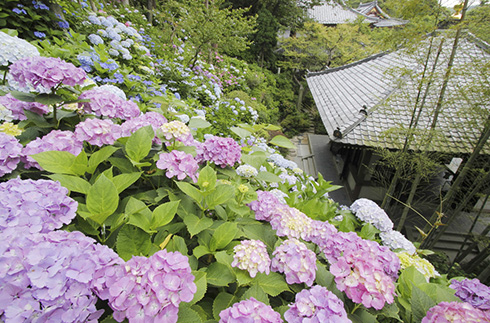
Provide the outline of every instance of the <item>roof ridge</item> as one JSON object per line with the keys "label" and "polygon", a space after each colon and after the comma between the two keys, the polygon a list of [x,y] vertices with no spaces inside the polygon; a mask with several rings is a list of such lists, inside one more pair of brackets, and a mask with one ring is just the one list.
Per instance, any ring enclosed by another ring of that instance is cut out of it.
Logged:
{"label": "roof ridge", "polygon": [[333,68],[331,68],[316,72],[309,72],[306,76],[306,78],[313,76],[321,75],[326,74],[337,71],[352,67],[372,60],[377,58],[388,54],[392,52],[385,51],[370,56],[355,62],[351,63],[341,66]]}

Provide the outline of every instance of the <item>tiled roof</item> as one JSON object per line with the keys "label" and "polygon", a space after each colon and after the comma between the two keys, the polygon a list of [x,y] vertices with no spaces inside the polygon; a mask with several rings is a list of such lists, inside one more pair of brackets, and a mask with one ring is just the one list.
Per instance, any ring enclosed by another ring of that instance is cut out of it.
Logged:
{"label": "tiled roof", "polygon": [[312,8],[307,11],[309,17],[322,24],[330,25],[337,24],[350,23],[355,21],[359,17],[365,17],[365,22],[370,23],[376,22],[379,19],[370,18],[351,9],[343,6],[335,2],[330,2],[328,1],[323,4]]}
{"label": "tiled roof", "polygon": [[[427,56],[428,41],[419,47],[416,55],[408,55],[405,50],[388,53],[382,53],[348,65],[315,73],[310,73],[307,77],[307,81],[326,129],[332,140],[350,145],[374,147],[401,148],[403,143],[395,136],[391,138],[389,134],[409,126],[413,109],[417,97],[420,74],[424,65],[416,60]],[[490,55],[487,48],[480,46],[468,35],[460,40],[454,63],[453,73],[448,85],[436,129],[437,133],[427,150],[438,150],[440,146],[445,151],[457,153],[467,153],[472,151],[471,143],[477,139],[482,129],[486,115],[480,116],[474,113],[475,108],[488,113],[490,103],[488,97],[484,103],[476,104],[481,95],[473,94],[471,84],[482,84],[475,81],[482,78],[488,85],[488,75],[479,73],[477,67],[490,61]],[[442,52],[437,62],[435,76],[429,88],[418,124],[419,137],[430,127],[434,110],[440,91],[443,75],[454,39],[450,38],[445,40]],[[401,76],[403,69],[419,72],[416,76]],[[332,135],[337,128],[342,134],[342,138],[336,138]],[[438,37],[434,39],[435,49],[443,37]],[[433,49],[431,59],[433,64],[437,50]],[[411,149],[424,148],[415,142]],[[367,115],[360,112],[364,105],[367,109]],[[461,94],[462,90],[470,99],[464,99]],[[490,154],[490,146],[486,152]]]}

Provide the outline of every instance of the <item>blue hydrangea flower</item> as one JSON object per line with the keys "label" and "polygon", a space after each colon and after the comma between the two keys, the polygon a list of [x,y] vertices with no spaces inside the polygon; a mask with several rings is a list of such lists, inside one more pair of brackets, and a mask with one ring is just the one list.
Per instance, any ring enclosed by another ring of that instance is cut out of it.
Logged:
{"label": "blue hydrangea flower", "polygon": [[35,30],[34,35],[38,38],[45,38],[46,36],[46,34],[42,32],[36,31]]}
{"label": "blue hydrangea flower", "polygon": [[94,34],[90,34],[88,37],[89,41],[93,44],[96,45],[103,44],[104,42],[102,38],[98,35]]}

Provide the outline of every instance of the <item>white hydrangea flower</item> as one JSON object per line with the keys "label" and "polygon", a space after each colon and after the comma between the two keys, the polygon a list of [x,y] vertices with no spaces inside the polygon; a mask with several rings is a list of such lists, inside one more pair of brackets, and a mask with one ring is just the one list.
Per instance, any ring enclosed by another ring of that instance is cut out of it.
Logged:
{"label": "white hydrangea flower", "polygon": [[241,165],[236,169],[236,173],[240,176],[248,178],[254,177],[258,175],[258,172],[256,168],[250,165]]}
{"label": "white hydrangea flower", "polygon": [[361,219],[360,220],[371,224],[378,229],[383,232],[389,231],[393,229],[393,223],[384,210],[379,207],[376,203],[368,199],[362,198],[357,200],[352,204],[350,208],[357,218]]}
{"label": "white hydrangea flower", "polygon": [[398,249],[402,249],[411,254],[416,254],[416,249],[412,242],[407,239],[403,234],[395,230],[390,230],[392,231],[381,232],[380,237],[384,245],[389,247],[390,249],[394,250]]}
{"label": "white hydrangea flower", "polygon": [[7,66],[12,63],[13,63],[22,58],[29,57],[40,56],[39,52],[35,46],[24,40],[15,36],[11,36],[6,33],[0,31],[0,66]]}

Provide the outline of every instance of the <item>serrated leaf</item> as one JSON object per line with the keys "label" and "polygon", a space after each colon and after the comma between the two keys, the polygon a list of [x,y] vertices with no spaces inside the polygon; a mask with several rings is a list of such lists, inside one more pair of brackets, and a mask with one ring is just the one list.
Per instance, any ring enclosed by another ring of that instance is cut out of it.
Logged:
{"label": "serrated leaf", "polygon": [[74,167],[76,156],[66,151],[46,151],[36,154],[30,155],[33,159],[37,161],[41,167],[45,170],[53,173],[57,173],[73,175],[79,175],[80,171],[77,171]]}
{"label": "serrated leaf", "polygon": [[356,310],[354,314],[350,313],[348,313],[348,318],[354,323],[373,323],[377,322],[376,320],[376,316],[375,316],[371,314],[363,308],[360,308]]}
{"label": "serrated leaf", "polygon": [[37,102],[46,105],[52,105],[63,102],[64,100],[62,97],[56,94],[43,94],[36,95],[34,99],[36,103]]}
{"label": "serrated leaf", "polygon": [[26,102],[35,102],[35,99],[36,95],[29,93],[22,92],[18,91],[11,91],[10,93],[15,99]]}
{"label": "serrated leaf", "polygon": [[218,205],[226,202],[233,198],[234,198],[235,194],[234,190],[232,189],[227,185],[218,185],[205,199],[208,208],[213,208]]}
{"label": "serrated leaf", "polygon": [[153,210],[153,213],[151,223],[151,229],[156,229],[169,223],[172,221],[177,211],[180,202],[180,201],[175,201],[162,204]]}
{"label": "serrated leaf", "polygon": [[202,129],[207,128],[211,126],[211,123],[201,118],[196,117],[192,117],[189,122],[188,125],[189,128]]}
{"label": "serrated leaf", "polygon": [[107,217],[113,213],[117,209],[119,202],[119,196],[116,188],[112,181],[103,174],[101,174],[97,181],[92,185],[87,194],[86,205],[87,203],[87,208],[92,215],[90,218],[100,224],[103,224]]}
{"label": "serrated leaf", "polygon": [[146,256],[150,249],[152,244],[150,235],[139,228],[128,224],[125,224],[120,230],[117,237],[116,244],[116,250],[120,257],[126,261],[130,259],[134,255],[139,256],[141,255]]}
{"label": "serrated leaf", "polygon": [[413,316],[413,320],[416,322],[420,322],[427,314],[428,310],[432,307],[436,305],[436,302],[422,290],[416,286],[413,286],[412,291],[411,300],[411,304]]}
{"label": "serrated leaf", "polygon": [[220,292],[216,297],[213,303],[213,314],[214,318],[218,321],[220,319],[219,314],[221,311],[227,308],[232,306],[238,299],[233,295],[225,292]]}
{"label": "serrated leaf", "polygon": [[76,192],[84,194],[87,194],[89,189],[90,189],[91,185],[89,182],[79,177],[70,175],[58,174],[50,174],[52,175],[48,175],[48,176],[51,180],[60,182],[61,185],[69,190],[69,191]]}
{"label": "serrated leaf", "polygon": [[200,301],[204,296],[207,290],[207,283],[206,272],[200,271],[192,271],[192,273],[195,277],[194,282],[196,285],[197,289],[192,301],[188,304],[192,305]]}
{"label": "serrated leaf", "polygon": [[262,288],[256,283],[254,283],[247,289],[243,295],[242,294],[241,300],[245,300],[251,298],[249,297],[253,297],[257,300],[267,305],[270,305],[269,298]]}
{"label": "serrated leaf", "polygon": [[282,181],[282,179],[278,176],[274,174],[267,171],[262,171],[257,174],[256,179],[266,181],[264,182],[273,183],[278,183]]}
{"label": "serrated leaf", "polygon": [[150,227],[151,212],[145,203],[132,197],[130,197],[125,209],[126,216],[128,217],[128,223],[138,227],[146,232],[151,233],[153,232]]}
{"label": "serrated leaf", "polygon": [[249,271],[238,269],[239,268],[234,268],[234,270],[239,287],[240,286],[244,286],[250,284],[250,281],[251,283],[253,279],[250,276],[248,272]]}
{"label": "serrated leaf", "polygon": [[275,145],[284,148],[291,149],[295,149],[296,147],[289,139],[281,135],[277,135],[269,141],[269,144]]}
{"label": "serrated leaf", "polygon": [[375,228],[372,224],[366,223],[362,228],[360,233],[359,236],[364,239],[370,240],[374,240],[376,234],[380,232],[377,228]]}
{"label": "serrated leaf", "polygon": [[189,214],[185,216],[183,220],[185,225],[186,225],[187,229],[191,235],[191,237],[208,228],[212,226],[213,222],[213,220],[209,218],[206,217],[200,218],[194,215],[190,214]]}
{"label": "serrated leaf", "polygon": [[113,182],[116,188],[118,193],[120,193],[137,181],[141,176],[142,172],[135,172],[131,173],[124,173],[116,176],[112,178],[112,182]]}
{"label": "serrated leaf", "polygon": [[192,198],[199,204],[201,203],[203,199],[203,195],[197,188],[190,184],[186,182],[175,182],[181,191],[185,193],[187,195]]}
{"label": "serrated leaf", "polygon": [[225,222],[218,227],[213,234],[209,246],[211,251],[213,251],[225,248],[234,238],[238,231],[236,223],[230,222]]}
{"label": "serrated leaf", "polygon": [[231,127],[230,130],[241,138],[244,139],[251,136],[252,134],[253,133],[249,131],[238,127]]}
{"label": "serrated leaf", "polygon": [[221,264],[217,262],[213,262],[208,266],[206,271],[207,275],[207,279],[208,283],[217,286],[227,286],[231,283],[236,281],[234,274],[226,265]]}
{"label": "serrated leaf", "polygon": [[87,172],[91,174],[93,174],[99,164],[107,160],[113,153],[119,149],[113,146],[105,146],[91,155],[89,160],[88,163],[88,167]]}
{"label": "serrated leaf", "polygon": [[209,191],[215,188],[216,186],[217,177],[216,172],[213,168],[208,165],[206,165],[199,173],[198,184],[201,190],[206,191],[204,190]]}
{"label": "serrated leaf", "polygon": [[152,126],[146,126],[139,129],[132,134],[128,139],[125,146],[126,152],[130,159],[135,162],[138,162],[147,156],[151,149],[153,139],[155,135]]}
{"label": "serrated leaf", "polygon": [[262,151],[258,151],[251,154],[242,154],[241,158],[242,162],[251,166],[252,166],[258,170],[260,169],[260,168],[267,159],[267,155]]}
{"label": "serrated leaf", "polygon": [[198,259],[204,255],[212,253],[207,246],[201,245],[199,245],[193,249],[193,255]]}
{"label": "serrated leaf", "polygon": [[178,314],[178,318],[177,322],[180,323],[184,323],[193,322],[198,323],[203,322],[199,314],[188,305],[189,304],[182,303],[179,307]]}
{"label": "serrated leaf", "polygon": [[270,272],[270,274],[266,275],[262,273],[257,273],[256,280],[258,284],[264,291],[266,293],[274,297],[285,291],[289,290],[289,287],[285,280],[283,276],[275,272]]}

